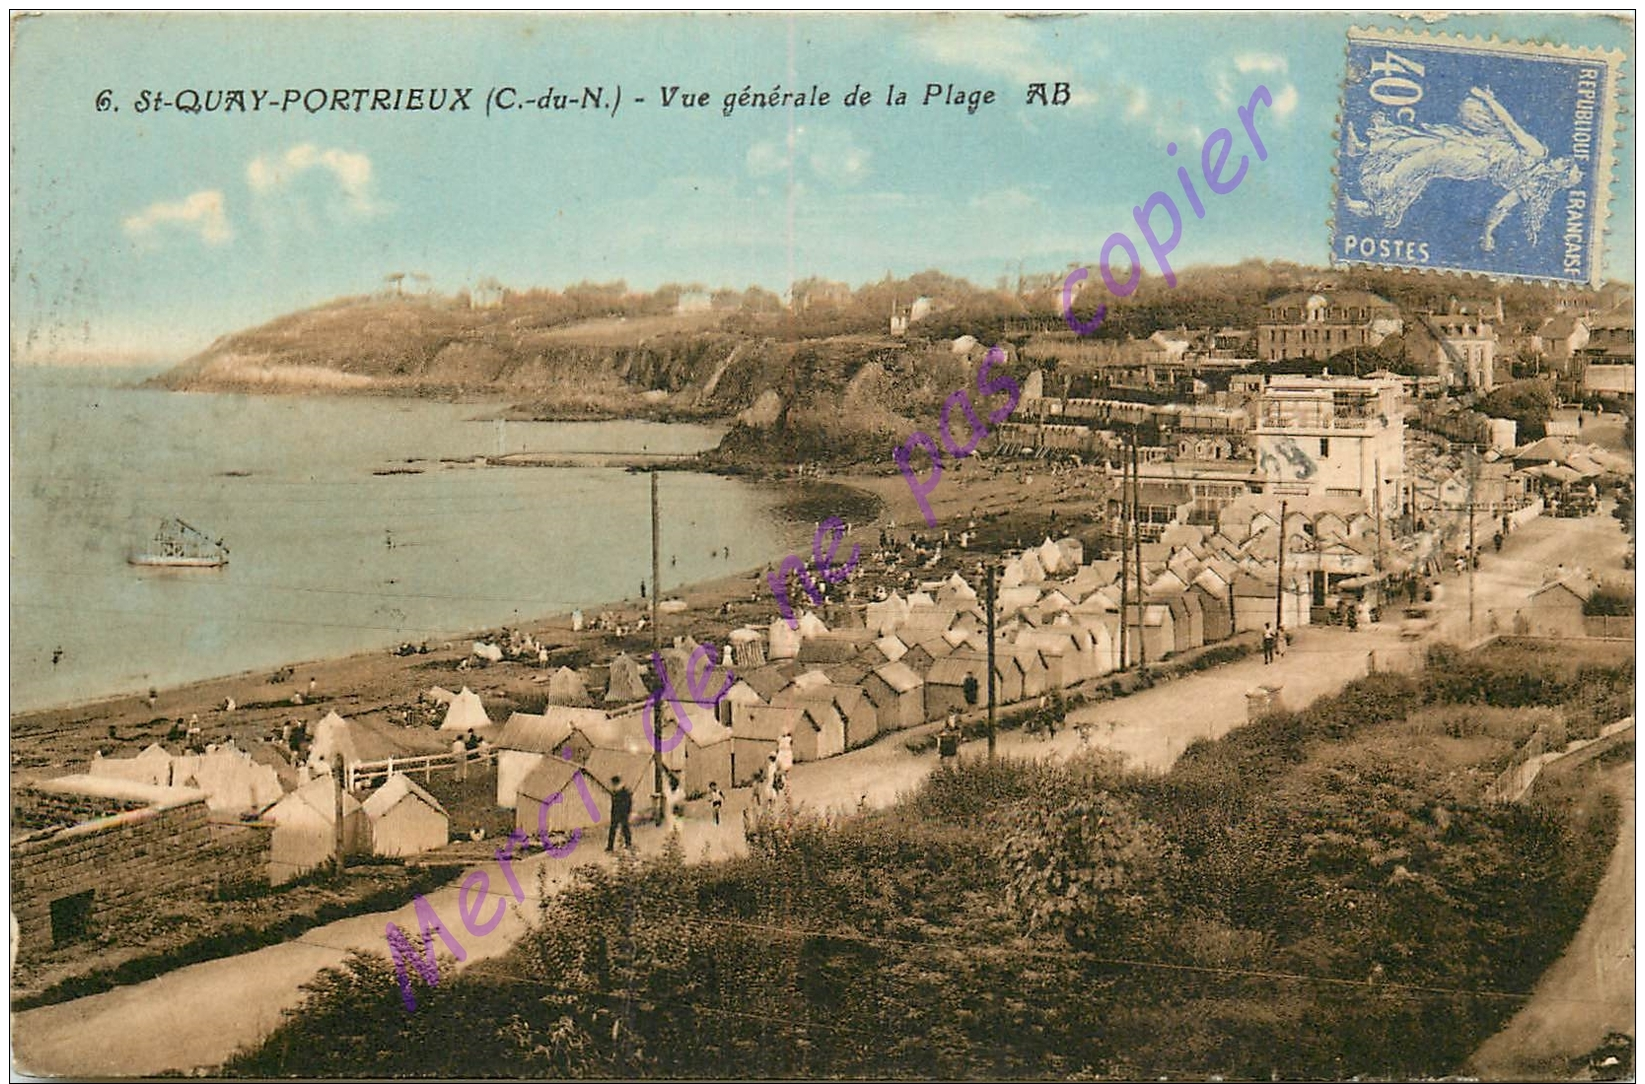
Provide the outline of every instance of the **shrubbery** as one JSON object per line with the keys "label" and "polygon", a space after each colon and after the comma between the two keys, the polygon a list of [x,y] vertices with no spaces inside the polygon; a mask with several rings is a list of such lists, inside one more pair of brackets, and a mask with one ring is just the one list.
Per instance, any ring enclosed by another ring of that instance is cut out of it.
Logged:
{"label": "shrubbery", "polygon": [[1513,648],[1467,656],[1440,650],[1425,675],[1372,674],[1303,711],[1278,713],[1191,748],[1164,776],[1123,775],[1091,757],[1062,766],[1006,760],[937,773],[895,808],[838,821],[783,813],[744,859],[687,866],[677,851],[649,861],[579,868],[570,887],[544,903],[541,923],[509,956],[418,993],[418,1014],[407,1017],[383,962],[358,960],[317,982],[313,998],[263,1047],[230,1067],[247,1074],[374,1072],[396,1075],[938,1076],[1209,1075],[1264,1077],[1434,1076],[1450,1073],[1519,1003],[1478,992],[1528,990],[1578,926],[1615,835],[1616,803],[1553,785],[1523,808],[1483,805],[1482,788],[1525,731],[1551,713],[1518,719],[1525,702],[1568,711],[1593,689],[1631,688],[1632,668],[1540,660],[1522,681],[1523,652]]}

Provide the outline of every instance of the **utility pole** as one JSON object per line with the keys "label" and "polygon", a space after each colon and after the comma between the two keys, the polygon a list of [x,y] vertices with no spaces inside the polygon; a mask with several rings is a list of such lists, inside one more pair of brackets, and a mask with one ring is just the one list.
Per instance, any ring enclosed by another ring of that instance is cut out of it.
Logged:
{"label": "utility pole", "polygon": [[1147,661],[1144,630],[1143,567],[1141,555],[1140,488],[1140,465],[1135,427],[1131,434],[1132,499],[1135,557],[1134,561],[1138,583],[1137,604],[1138,629],[1137,642],[1139,670],[1145,670]]}
{"label": "utility pole", "polygon": [[[659,600],[660,594],[660,527],[657,471],[653,469],[650,474],[652,564],[651,625],[653,659],[660,658]],[[654,815],[656,825],[661,826],[664,820],[663,771],[661,757],[661,746],[663,739],[663,698],[659,695],[653,714]],[[660,681],[665,675],[653,675]]]}
{"label": "utility pole", "polygon": [[1131,513],[1129,479],[1129,463],[1123,446],[1121,452],[1122,475],[1120,489],[1122,504],[1120,525],[1121,586],[1119,637],[1120,650],[1119,669],[1124,672],[1129,662],[1128,641],[1130,522]]}
{"label": "utility pole", "polygon": [[1282,499],[1279,535],[1278,560],[1278,567],[1276,579],[1276,615],[1275,624],[1276,636],[1279,629],[1283,627],[1283,601],[1284,567],[1286,533],[1285,524],[1287,514],[1288,502]]}
{"label": "utility pole", "polygon": [[1475,632],[1475,586],[1476,540],[1475,516],[1476,489],[1480,462],[1477,448],[1470,447],[1470,470],[1468,495],[1469,537],[1467,560],[1469,613],[1468,622],[1469,643],[1473,643]]}
{"label": "utility pole", "polygon": [[988,759],[993,762],[996,752],[996,682],[995,667],[996,623],[996,578],[998,566],[990,560],[986,573],[987,640],[987,704],[988,716],[987,741]]}
{"label": "utility pole", "polygon": [[[1377,540],[1376,567],[1379,574],[1383,569],[1383,529],[1381,489],[1382,482],[1379,457],[1373,461],[1376,474],[1375,483],[1375,505]],[[1317,547],[1317,532],[1316,534],[1316,549]]]}
{"label": "utility pole", "polygon": [[332,770],[334,798],[334,854],[333,867],[334,875],[339,879],[344,875],[345,847],[343,782],[344,763],[341,750],[334,748],[330,760],[330,766]]}

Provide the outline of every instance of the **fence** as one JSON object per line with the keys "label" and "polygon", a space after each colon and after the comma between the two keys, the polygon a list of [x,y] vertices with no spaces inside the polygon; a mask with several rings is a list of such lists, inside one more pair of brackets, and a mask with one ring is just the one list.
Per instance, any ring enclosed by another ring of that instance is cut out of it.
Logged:
{"label": "fence", "polygon": [[346,786],[351,791],[380,777],[384,783],[395,772],[408,775],[421,770],[427,782],[435,769],[455,770],[471,761],[489,762],[495,758],[496,749],[484,749],[466,750],[462,753],[447,753],[372,761],[359,761],[348,764],[346,770]]}
{"label": "fence", "polygon": [[1418,674],[1425,666],[1426,644],[1413,644],[1378,648],[1367,653],[1367,673],[1388,672],[1408,674]]}
{"label": "fence", "polygon": [[1526,799],[1540,777],[1571,770],[1595,759],[1616,746],[1635,741],[1634,717],[1628,717],[1603,728],[1599,737],[1594,739],[1580,739],[1563,743],[1560,749],[1550,752],[1547,748],[1550,739],[1546,728],[1540,727],[1515,754],[1508,768],[1486,788],[1485,796],[1488,801],[1503,803],[1516,803]]}

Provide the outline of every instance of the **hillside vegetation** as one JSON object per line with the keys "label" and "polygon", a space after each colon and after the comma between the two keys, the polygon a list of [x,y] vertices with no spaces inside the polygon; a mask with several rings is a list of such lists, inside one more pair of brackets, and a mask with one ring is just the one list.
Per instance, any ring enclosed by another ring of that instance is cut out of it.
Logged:
{"label": "hillside vegetation", "polygon": [[408,1014],[388,961],[363,954],[314,981],[307,1002],[228,1071],[246,1076],[344,1075],[366,1064],[389,1076],[982,1078],[987,1077],[1266,1079],[1428,1078],[1450,1074],[1510,1016],[1580,923],[1616,836],[1617,802],[1571,778],[1545,783],[1526,806],[1489,805],[1483,790],[1536,728],[1566,716],[1608,720],[1631,709],[1634,666],[1551,656],[1512,646],[1465,657],[1441,649],[1423,675],[1373,674],[1303,711],[1270,716],[1213,743],[1197,742],[1165,776],[1127,774],[1096,758],[1059,766],[1009,760],[938,774],[895,808],[834,823],[795,812],[757,833],[747,859],[687,866],[678,852],[645,862],[579,867],[568,889],[543,899],[537,928],[504,957],[426,986],[412,974],[416,1011]]}
{"label": "hillside vegetation", "polygon": [[[720,450],[727,459],[883,460],[887,448],[933,420],[944,398],[970,382],[988,346],[1070,339],[1057,312],[1061,277],[1042,275],[991,290],[932,271],[851,288],[814,279],[794,284],[792,309],[766,289],[709,292],[673,284],[645,294],[620,283],[580,284],[564,291],[495,289],[480,306],[466,294],[403,296],[397,293],[341,299],[223,337],[153,383],[172,389],[495,397],[512,401],[517,416],[543,419],[625,417],[732,419],[739,423]],[[1457,287],[1455,278],[1362,270],[1326,272],[1290,264],[1249,261],[1230,268],[1187,268],[1174,288],[1148,275],[1128,299],[1108,299],[1110,313],[1094,337],[1111,341],[1177,327],[1252,327],[1261,319],[1264,302],[1292,290],[1317,288],[1324,282],[1382,293],[1407,309],[1445,309]],[[1546,287],[1511,284],[1500,288],[1510,324],[1535,324],[1550,310]],[[894,338],[888,322],[920,297],[925,315]],[[1012,349],[1010,371],[1025,376],[1025,365]],[[1047,386],[1066,390],[1067,379],[1050,372]],[[1368,365],[1399,363],[1377,356]],[[1599,307],[1616,298],[1595,295]]]}

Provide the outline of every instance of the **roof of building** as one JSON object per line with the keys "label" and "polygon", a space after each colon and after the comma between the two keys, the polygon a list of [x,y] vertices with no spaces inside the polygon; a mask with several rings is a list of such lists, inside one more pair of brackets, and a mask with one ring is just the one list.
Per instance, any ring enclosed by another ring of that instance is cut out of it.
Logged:
{"label": "roof of building", "polygon": [[1398,309],[1393,302],[1367,291],[1351,290],[1324,290],[1320,291],[1298,291],[1286,294],[1263,303],[1266,308],[1306,307],[1314,296],[1322,297],[1333,307],[1380,307],[1390,309]]}
{"label": "roof of building", "polygon": [[368,816],[376,820],[385,815],[404,798],[411,797],[422,802],[443,815],[448,813],[434,796],[403,774],[395,773],[380,787],[367,797],[362,806]]}

